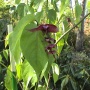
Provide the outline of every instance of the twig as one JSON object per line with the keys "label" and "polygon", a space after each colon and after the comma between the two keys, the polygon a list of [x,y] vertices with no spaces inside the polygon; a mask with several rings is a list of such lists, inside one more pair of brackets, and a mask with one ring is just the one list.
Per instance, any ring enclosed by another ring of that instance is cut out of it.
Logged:
{"label": "twig", "polygon": [[49,74],[48,83],[46,89],[47,90],[48,90],[50,78],[51,78],[50,72]]}
{"label": "twig", "polygon": [[81,20],[70,29],[63,34],[57,41],[55,44],[55,45],[67,34],[76,27],[78,26],[76,25],[79,25],[90,13],[88,13],[88,14],[84,16]]}

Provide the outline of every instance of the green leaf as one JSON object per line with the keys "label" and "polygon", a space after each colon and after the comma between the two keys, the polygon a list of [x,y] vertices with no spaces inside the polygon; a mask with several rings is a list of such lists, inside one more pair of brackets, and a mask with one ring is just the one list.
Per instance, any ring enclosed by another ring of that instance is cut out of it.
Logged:
{"label": "green leaf", "polygon": [[21,64],[16,64],[16,68],[17,74],[18,79],[21,80],[22,78],[22,64],[20,63]]}
{"label": "green leaf", "polygon": [[2,56],[0,54],[0,63],[2,60]]}
{"label": "green leaf", "polygon": [[60,13],[60,18],[64,12],[65,8],[66,10],[67,5],[69,5],[69,0],[61,0]]}
{"label": "green leaf", "polygon": [[39,74],[40,76],[40,74],[46,65],[48,61],[48,59],[47,55],[45,51],[45,48],[43,43],[44,39],[43,33],[40,31],[32,32],[25,30],[22,32],[21,40],[20,38],[20,43],[22,51],[23,54],[30,64],[34,69],[36,72],[38,77]]}
{"label": "green leaf", "polygon": [[8,45],[8,43],[9,35],[11,34],[8,34],[5,39],[5,49]]}
{"label": "green leaf", "polygon": [[78,2],[75,7],[75,10],[76,22],[79,22],[81,14],[82,14],[82,8],[80,4],[79,6]]}
{"label": "green leaf", "polygon": [[[7,69],[7,73],[5,77],[5,88],[8,90],[12,90],[13,86],[12,88],[12,81],[11,83],[12,77],[12,73],[8,70]],[[8,68],[10,69],[10,65]]]}
{"label": "green leaf", "polygon": [[[47,87],[43,86],[40,85],[40,87],[39,85],[37,90],[46,90]],[[50,90],[49,88],[48,90]]]}
{"label": "green leaf", "polygon": [[72,85],[73,89],[73,90],[77,90],[76,82],[71,78],[70,79]]}
{"label": "green leaf", "polygon": [[13,56],[14,54],[14,58],[17,63],[19,62],[20,57],[21,53],[20,44],[20,38],[23,30],[26,25],[34,20],[34,16],[31,14],[29,15],[28,15],[22,18],[18,23],[14,29],[14,30],[11,34],[9,38],[9,42],[10,50],[12,54]]}
{"label": "green leaf", "polygon": [[24,82],[24,86],[25,90],[27,89],[25,88],[27,88],[29,83],[32,78],[34,78],[32,84],[32,86],[34,81],[36,84],[37,79],[36,74],[34,70],[27,60],[25,60],[22,65],[22,77]]}
{"label": "green leaf", "polygon": [[8,50],[3,50],[3,54],[6,60],[8,60]]}
{"label": "green leaf", "polygon": [[50,9],[48,12],[48,15],[49,23],[55,23],[56,19],[56,11],[54,9]]}
{"label": "green leaf", "polygon": [[48,75],[53,62],[54,62],[55,59],[51,53],[49,56],[48,54],[48,65],[44,75],[47,86],[48,84]]}
{"label": "green leaf", "polygon": [[86,7],[89,11],[90,13],[90,0],[87,0],[87,6]]}
{"label": "green leaf", "polygon": [[55,63],[53,63],[52,66],[53,76],[54,82],[55,84],[58,79],[59,73],[59,66]]}
{"label": "green leaf", "polygon": [[36,15],[36,17],[35,17],[38,22],[38,24],[41,20],[43,16],[43,11],[39,12],[37,12]]}
{"label": "green leaf", "polygon": [[17,8],[18,16],[19,14],[20,18],[24,17],[24,13],[25,3],[20,3]]}
{"label": "green leaf", "polygon": [[19,4],[21,0],[15,0],[15,3],[18,4]]}
{"label": "green leaf", "polygon": [[61,84],[61,90],[63,90],[64,86],[66,86],[67,82],[68,84],[69,79],[69,75],[67,75],[63,80]]}
{"label": "green leaf", "polygon": [[[57,44],[57,50],[59,56],[61,52],[64,45],[64,39],[61,39]],[[55,37],[57,41],[59,39],[62,34],[63,33],[59,32],[57,34],[56,32],[56,37]]]}

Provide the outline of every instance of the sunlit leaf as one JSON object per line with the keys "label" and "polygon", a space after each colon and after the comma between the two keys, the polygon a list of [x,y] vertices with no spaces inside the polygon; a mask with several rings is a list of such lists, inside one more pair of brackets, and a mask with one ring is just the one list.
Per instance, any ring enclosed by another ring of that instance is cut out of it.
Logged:
{"label": "sunlit leaf", "polygon": [[19,22],[14,29],[14,30],[11,34],[9,40],[10,51],[11,51],[14,56],[15,61],[18,62],[19,62],[20,57],[21,53],[20,44],[20,38],[23,30],[26,25],[34,20],[34,16],[30,14],[31,15],[28,15],[22,18]]}
{"label": "sunlit leaf", "polygon": [[64,11],[69,3],[69,0],[61,0],[60,11],[60,18],[61,16],[64,12]]}
{"label": "sunlit leaf", "polygon": [[54,82],[55,84],[58,79],[59,73],[59,68],[57,64],[55,63],[53,63],[52,66],[53,76]]}
{"label": "sunlit leaf", "polygon": [[87,8],[89,11],[90,13],[90,0],[87,0]]}
{"label": "sunlit leaf", "polygon": [[37,80],[36,74],[34,70],[31,65],[26,61],[28,60],[25,60],[22,65],[22,76],[24,83],[25,87],[24,85],[25,90],[28,86],[28,85],[32,78],[34,78],[33,83],[32,81],[32,86],[34,81],[35,83]]}
{"label": "sunlit leaf", "polygon": [[0,61],[2,61],[2,56],[0,54]]}
{"label": "sunlit leaf", "polygon": [[82,13],[82,8],[80,4],[79,6],[78,2],[75,7],[75,11],[76,21],[77,23],[80,19],[80,17]]}
{"label": "sunlit leaf", "polygon": [[22,78],[22,64],[17,64],[16,66],[17,76],[20,81]]}
{"label": "sunlit leaf", "polygon": [[[7,72],[5,79],[5,86],[7,90],[12,90],[12,84],[11,79],[12,81],[11,77],[12,79],[12,74],[8,69]],[[10,69],[10,65],[8,68]]]}
{"label": "sunlit leaf", "polygon": [[[61,39],[57,44],[57,50],[59,56],[61,52],[64,44],[64,39]],[[56,41],[59,39],[62,34],[59,32],[57,33],[55,39],[56,37]]]}
{"label": "sunlit leaf", "polygon": [[46,90],[47,87],[43,86],[40,85],[40,87],[39,85],[37,90]]}

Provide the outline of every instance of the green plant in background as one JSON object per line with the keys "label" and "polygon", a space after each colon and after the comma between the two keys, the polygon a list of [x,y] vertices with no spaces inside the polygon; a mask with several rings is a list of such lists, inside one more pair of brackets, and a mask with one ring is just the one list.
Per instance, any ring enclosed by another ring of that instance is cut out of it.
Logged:
{"label": "green plant in background", "polygon": [[[88,62],[81,61],[77,63],[72,60],[72,53],[68,51],[70,51],[70,49],[66,49],[65,53],[60,54],[64,47],[64,45],[67,45],[67,41],[69,32],[75,28],[76,26],[82,22],[82,20],[80,21],[79,19],[81,12],[78,12],[78,7],[81,11],[81,7],[77,2],[77,4],[73,13],[72,11],[72,7],[71,9],[69,0],[50,0],[52,1],[46,0],[40,0],[39,2],[36,0],[28,0],[22,4],[21,0],[15,0],[16,6],[14,6],[13,5],[14,9],[10,8],[11,16],[10,23],[12,23],[14,27],[14,29],[12,33],[11,32],[8,40],[9,42],[9,47],[12,54],[15,60],[16,70],[16,75],[15,77],[17,81],[18,85],[18,90],[22,89],[27,90],[51,90],[55,89],[68,90],[75,90],[79,89],[83,90],[85,85],[89,85],[89,76],[88,69],[87,67],[83,68]],[[8,90],[13,90],[11,86],[13,82],[10,82],[11,78],[11,72],[7,70],[7,72],[5,78],[5,88]],[[73,21],[74,21],[78,24],[72,28],[70,28],[74,25]],[[58,32],[56,33],[51,33],[56,31],[52,31],[55,30],[58,28]],[[80,85],[78,85],[78,80],[80,80]],[[0,55],[0,60],[2,59],[2,55]],[[12,65],[7,65],[8,68]],[[54,25],[57,26],[53,29]],[[74,14],[75,12],[75,15],[71,15]],[[75,17],[76,19],[72,18]],[[81,77],[84,76],[84,78]],[[84,82],[83,84],[81,83]]]}

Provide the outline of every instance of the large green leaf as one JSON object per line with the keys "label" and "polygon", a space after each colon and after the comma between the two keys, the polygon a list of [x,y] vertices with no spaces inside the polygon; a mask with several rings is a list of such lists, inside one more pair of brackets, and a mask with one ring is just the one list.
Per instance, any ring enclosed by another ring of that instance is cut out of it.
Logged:
{"label": "large green leaf", "polygon": [[45,51],[45,48],[43,43],[44,41],[44,37],[42,32],[41,31],[31,32],[27,30],[24,30],[22,33],[22,35],[20,41],[21,49],[23,54],[28,61],[34,69],[36,71],[37,75],[41,75],[40,74],[46,65],[48,61],[48,59],[47,55]]}
{"label": "large green leaf", "polygon": [[9,38],[9,42],[10,50],[14,56],[16,62],[19,62],[21,52],[20,45],[20,38],[23,30],[26,25],[34,20],[34,16],[30,14],[31,15],[28,15],[22,18],[19,22],[14,29],[14,30],[11,34]]}

